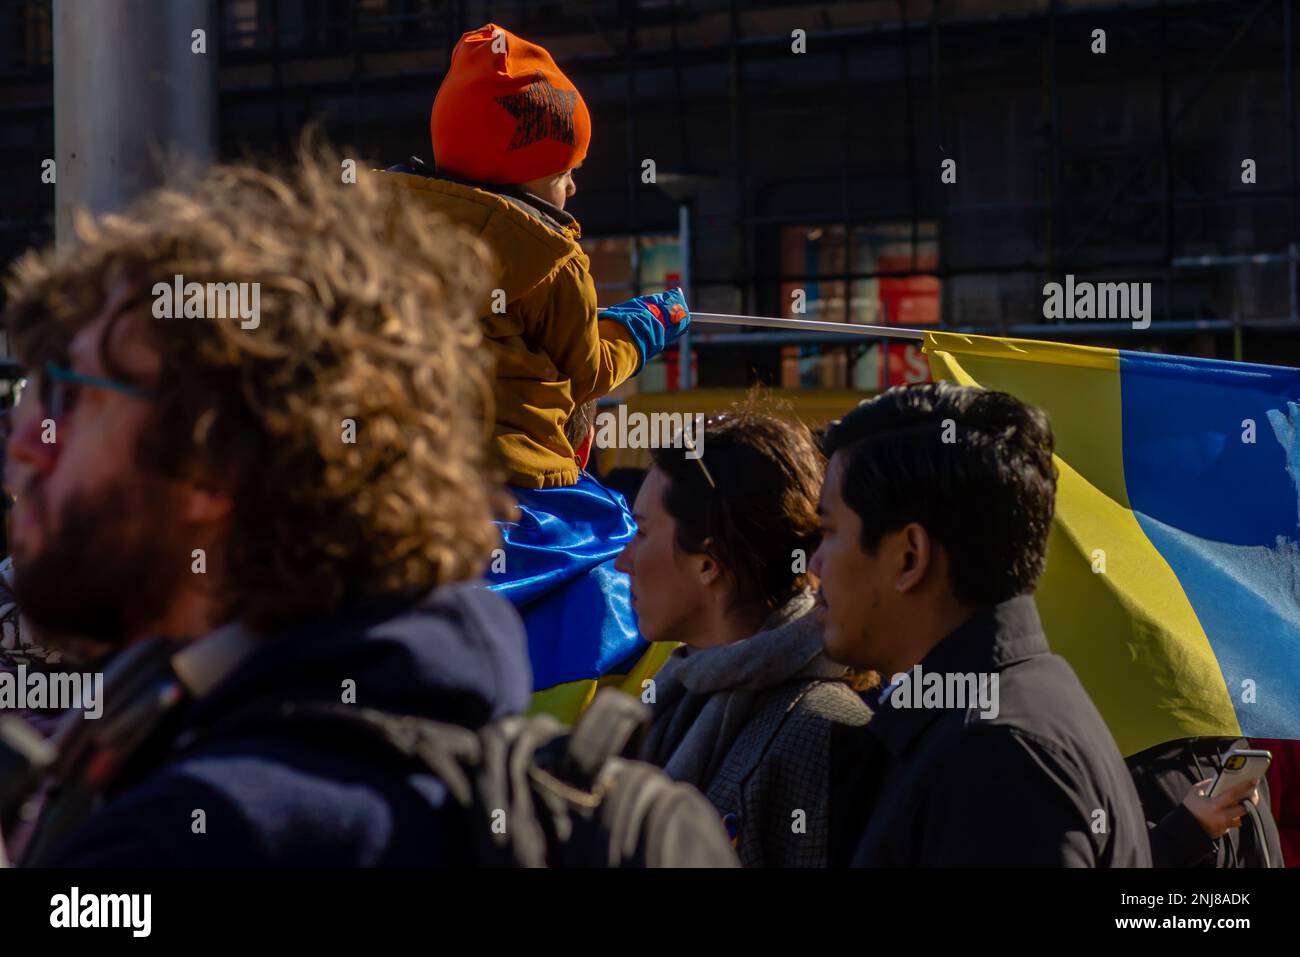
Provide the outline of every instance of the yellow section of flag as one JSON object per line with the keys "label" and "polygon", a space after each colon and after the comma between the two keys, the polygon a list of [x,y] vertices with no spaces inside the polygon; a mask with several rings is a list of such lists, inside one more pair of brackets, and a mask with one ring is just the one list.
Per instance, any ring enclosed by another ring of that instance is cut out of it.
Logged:
{"label": "yellow section of flag", "polygon": [[1240,735],[1241,731],[1214,651],[1173,569],[1145,535],[1130,507],[1124,483],[1122,395],[1119,353],[1114,349],[927,332],[924,348],[935,378],[1004,391],[1049,413],[1055,435],[1058,476],[1055,517],[1049,539],[1047,568],[1038,585],[1036,600],[1052,650],[1066,658],[1095,702],[1125,756],[1173,739],[1211,735]]}

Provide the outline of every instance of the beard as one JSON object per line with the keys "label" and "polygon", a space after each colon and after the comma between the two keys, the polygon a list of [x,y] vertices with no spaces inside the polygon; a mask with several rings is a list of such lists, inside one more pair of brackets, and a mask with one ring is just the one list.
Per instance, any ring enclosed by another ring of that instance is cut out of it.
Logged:
{"label": "beard", "polygon": [[79,661],[146,636],[145,630],[161,620],[189,574],[189,550],[166,517],[175,514],[175,494],[165,481],[137,474],[90,492],[74,493],[56,515],[51,512],[38,487],[28,487],[26,507],[34,509],[41,526],[40,545],[32,552],[16,541],[14,553],[14,594],[20,611],[38,631],[41,644]]}

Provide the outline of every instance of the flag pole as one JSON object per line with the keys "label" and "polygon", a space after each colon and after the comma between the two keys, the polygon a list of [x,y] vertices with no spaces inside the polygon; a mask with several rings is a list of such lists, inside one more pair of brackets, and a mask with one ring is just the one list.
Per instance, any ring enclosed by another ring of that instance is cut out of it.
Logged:
{"label": "flag pole", "polygon": [[795,331],[825,332],[874,338],[891,338],[923,341],[925,331],[898,327],[810,320],[691,312],[691,325],[702,324],[740,326],[750,326]]}

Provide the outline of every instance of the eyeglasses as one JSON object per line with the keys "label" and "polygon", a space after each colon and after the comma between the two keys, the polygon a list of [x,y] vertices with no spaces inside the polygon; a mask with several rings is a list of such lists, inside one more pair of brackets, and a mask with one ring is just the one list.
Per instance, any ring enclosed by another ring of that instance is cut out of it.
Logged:
{"label": "eyeglasses", "polygon": [[[45,364],[37,380],[38,397],[44,412],[51,419],[58,420],[75,407],[82,388],[86,387],[103,389],[138,398],[151,398],[156,394],[147,388],[106,378],[82,374],[50,361]],[[13,389],[15,406],[25,392],[30,381],[25,377],[16,383]]]}

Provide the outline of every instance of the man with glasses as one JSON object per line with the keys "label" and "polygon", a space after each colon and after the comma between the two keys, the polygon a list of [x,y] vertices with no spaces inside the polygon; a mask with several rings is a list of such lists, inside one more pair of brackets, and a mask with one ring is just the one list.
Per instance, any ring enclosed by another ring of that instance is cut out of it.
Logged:
{"label": "man with glasses", "polygon": [[[29,253],[9,278],[7,319],[21,358],[32,369],[8,444],[7,486],[13,497],[14,591],[25,617],[54,636],[83,636],[87,643],[58,648],[104,672],[104,719],[61,728],[58,762],[47,775],[35,826],[5,821],[9,858],[27,865],[351,866],[452,864],[468,856],[469,836],[452,826],[446,789],[438,779],[392,766],[381,757],[268,731],[240,733],[251,714],[277,714],[285,703],[315,706],[352,704],[474,728],[525,706],[531,685],[522,626],[506,600],[468,582],[486,565],[504,499],[486,471],[480,402],[491,386],[476,316],[491,277],[489,256],[477,240],[420,210],[394,212],[390,196],[371,180],[340,186],[337,161],[304,158],[284,181],[247,167],[215,167],[185,193],[153,192],[123,214],[99,221],[71,255]],[[182,274],[197,282],[259,283],[262,317],[256,327],[205,318],[155,319],[147,291]],[[57,348],[36,347],[33,332],[54,328]]]}

